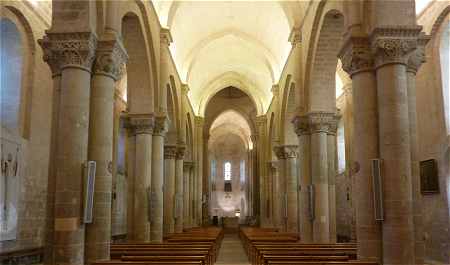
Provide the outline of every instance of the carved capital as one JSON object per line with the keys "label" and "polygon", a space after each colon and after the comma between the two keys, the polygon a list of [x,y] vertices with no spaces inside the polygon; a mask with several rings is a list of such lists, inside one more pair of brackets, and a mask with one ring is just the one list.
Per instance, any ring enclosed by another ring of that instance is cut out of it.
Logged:
{"label": "carved capital", "polygon": [[279,86],[280,85],[277,84],[273,85],[271,91],[274,97],[278,97],[279,93]]}
{"label": "carved capital", "polygon": [[257,116],[256,119],[256,124],[258,127],[261,126],[266,126],[267,121],[267,117],[264,115],[260,115],[262,116]]}
{"label": "carved capital", "polygon": [[378,67],[388,64],[407,64],[408,60],[409,54],[417,48],[417,38],[422,28],[420,26],[408,27],[401,26],[399,27],[382,27],[374,29],[371,35],[371,41],[372,51],[375,56],[375,66]]}
{"label": "carved capital", "polygon": [[332,134],[332,135],[336,134],[338,122],[340,118],[339,114],[327,112],[312,112],[302,116],[298,116],[294,118],[293,122],[295,130],[298,136],[309,134],[324,132],[328,134]]}
{"label": "carved capital", "polygon": [[160,37],[161,43],[165,45],[170,46],[170,45],[173,41],[173,39],[170,30],[166,28],[161,28],[160,33]]}
{"label": "carved capital", "polygon": [[184,145],[178,145],[177,148],[176,158],[177,160],[181,160],[184,159],[185,154],[186,150],[186,146]]}
{"label": "carved capital", "polygon": [[186,84],[182,84],[181,87],[182,94],[186,95],[188,94],[190,90],[188,85]]}
{"label": "carved capital", "polygon": [[164,159],[175,159],[177,155],[177,146],[175,145],[164,145]]}
{"label": "carved capital", "polygon": [[97,42],[95,34],[88,32],[56,33],[47,32],[43,39],[38,41],[43,50],[43,60],[48,63],[53,73],[54,74],[58,74],[65,68],[71,67],[83,69],[90,72],[93,64]]}
{"label": "carved capital", "polygon": [[188,171],[192,169],[194,165],[192,161],[184,161],[183,163],[184,171]]}
{"label": "carved capital", "polygon": [[407,71],[416,74],[421,65],[426,62],[426,56],[425,49],[427,44],[431,38],[431,36],[423,34],[421,34],[417,41],[417,47],[415,51],[410,54],[407,67]]}
{"label": "carved capital", "polygon": [[301,29],[302,28],[293,28],[291,32],[289,37],[289,41],[292,45],[294,47],[298,44],[300,44],[302,40]]}
{"label": "carved capital", "polygon": [[151,134],[153,133],[154,123],[154,116],[151,114],[128,114],[127,117],[125,125],[127,129],[129,129],[133,135],[144,134]]}
{"label": "carved capital", "polygon": [[158,136],[164,136],[166,133],[168,129],[169,121],[167,117],[165,116],[155,116],[155,120],[153,132],[153,135]]}
{"label": "carved capital", "polygon": [[116,81],[122,76],[123,72],[124,66],[128,58],[128,56],[120,40],[114,38],[112,39],[102,40],[98,42],[97,53],[94,65],[94,73],[109,76]]}
{"label": "carved capital", "polygon": [[297,145],[279,145],[274,147],[274,151],[278,159],[283,159],[296,158],[297,156]]}
{"label": "carved capital", "polygon": [[369,39],[366,37],[349,37],[345,42],[338,56],[341,60],[343,70],[347,72],[350,75],[365,71],[369,71],[373,69],[374,60],[371,51]]}
{"label": "carved capital", "polygon": [[199,116],[195,116],[195,117],[194,121],[196,126],[199,127],[203,127],[204,125],[204,118]]}

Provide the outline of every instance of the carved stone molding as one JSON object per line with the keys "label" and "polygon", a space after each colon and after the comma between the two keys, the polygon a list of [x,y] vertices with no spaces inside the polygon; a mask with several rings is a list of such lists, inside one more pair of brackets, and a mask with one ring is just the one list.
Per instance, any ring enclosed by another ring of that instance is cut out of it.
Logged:
{"label": "carved stone molding", "polygon": [[167,117],[168,116],[155,116],[155,120],[153,132],[153,135],[158,136],[164,136],[166,133],[168,129],[169,121]]}
{"label": "carved stone molding", "polygon": [[177,146],[175,145],[164,145],[164,159],[175,159],[177,155]]}
{"label": "carved stone molding", "polygon": [[48,63],[54,75],[60,73],[64,68],[73,67],[82,69],[90,72],[93,64],[97,42],[95,34],[88,32],[57,33],[56,33],[47,32],[43,39],[38,40],[39,45],[43,48],[43,60]]}
{"label": "carved stone molding", "polygon": [[349,37],[345,42],[338,56],[341,60],[343,70],[347,72],[351,76],[357,73],[365,71],[369,71],[373,69],[374,60],[371,51],[370,43],[368,37]]}
{"label": "carved stone molding", "polygon": [[267,122],[267,117],[264,115],[260,115],[262,116],[257,116],[256,119],[256,124],[258,127],[261,126],[265,126]]}
{"label": "carved stone molding", "polygon": [[274,147],[274,151],[278,159],[282,160],[283,159],[296,158],[297,156],[297,150],[298,146],[296,145],[279,145]]}
{"label": "carved stone molding", "polygon": [[190,90],[188,85],[186,84],[182,84],[181,87],[182,94],[186,95],[188,94]]}
{"label": "carved stone molding", "polygon": [[170,30],[166,28],[161,28],[160,33],[160,37],[161,43],[166,44],[164,45],[170,46],[170,45],[173,41],[173,39]]}
{"label": "carved stone molding", "polygon": [[102,40],[98,42],[97,52],[95,61],[94,66],[94,73],[106,75],[112,77],[116,81],[121,77],[123,73],[124,65],[128,58],[128,56],[120,40],[113,38],[115,39]]}
{"label": "carved stone molding", "polygon": [[340,115],[336,113],[324,112],[312,112],[303,116],[299,116],[295,117],[293,121],[294,129],[298,136],[317,133],[324,132],[328,134],[335,135],[337,131],[338,122],[340,118]]}
{"label": "carved stone molding", "polygon": [[289,41],[292,45],[294,47],[298,44],[300,44],[302,40],[301,28],[293,28],[291,32],[289,37]]}
{"label": "carved stone molding", "polygon": [[194,163],[191,161],[184,161],[183,163],[184,171],[188,171],[192,169],[194,167]]}
{"label": "carved stone molding", "polygon": [[388,64],[407,64],[408,60],[409,54],[417,48],[417,39],[423,27],[417,26],[408,27],[400,26],[398,27],[382,27],[374,29],[371,35],[371,43],[372,51],[375,56],[375,66],[378,67]]}
{"label": "carved stone molding", "polygon": [[275,85],[273,85],[271,91],[274,97],[278,97],[279,95],[279,85],[277,84]]}
{"label": "carved stone molding", "polygon": [[155,123],[154,116],[151,114],[128,114],[126,117],[126,122],[125,124],[126,128],[130,130],[130,131],[133,135],[144,134],[152,134],[153,132],[154,127]]}
{"label": "carved stone molding", "polygon": [[205,122],[204,118],[199,116],[195,116],[194,121],[196,126],[198,127],[202,127],[204,126],[204,122]]}
{"label": "carved stone molding", "polygon": [[431,38],[431,36],[423,34],[421,34],[417,41],[417,47],[415,51],[410,54],[407,67],[407,71],[416,74],[421,65],[426,62],[426,58],[425,49],[427,44]]}
{"label": "carved stone molding", "polygon": [[183,160],[185,155],[186,150],[186,146],[184,145],[177,145],[177,149],[176,158],[178,160]]}

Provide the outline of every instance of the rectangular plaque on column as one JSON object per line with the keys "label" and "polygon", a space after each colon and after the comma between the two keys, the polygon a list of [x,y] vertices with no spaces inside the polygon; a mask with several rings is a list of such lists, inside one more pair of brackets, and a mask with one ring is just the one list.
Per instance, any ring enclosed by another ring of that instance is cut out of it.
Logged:
{"label": "rectangular plaque on column", "polygon": [[373,159],[371,160],[372,164],[372,173],[373,191],[375,218],[376,221],[383,221],[384,219],[383,198],[383,190],[382,185],[383,185],[381,172],[382,160],[380,159]]}
{"label": "rectangular plaque on column", "polygon": [[84,199],[83,223],[92,223],[93,219],[93,212],[94,194],[95,182],[96,166],[96,162],[94,161],[88,161],[85,165],[85,176]]}
{"label": "rectangular plaque on column", "polygon": [[311,221],[313,221],[315,218],[315,192],[314,185],[309,185],[308,188],[309,206],[309,216]]}
{"label": "rectangular plaque on column", "polygon": [[434,158],[429,160],[421,161],[420,164],[420,183],[421,193],[424,194],[428,194],[439,193],[439,179],[437,162]]}

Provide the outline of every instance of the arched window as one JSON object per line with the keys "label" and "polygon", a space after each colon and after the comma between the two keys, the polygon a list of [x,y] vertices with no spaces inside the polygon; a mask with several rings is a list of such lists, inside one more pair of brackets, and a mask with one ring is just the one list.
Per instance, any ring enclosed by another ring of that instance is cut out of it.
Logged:
{"label": "arched window", "polygon": [[224,167],[224,180],[227,181],[231,181],[231,163],[229,162],[225,162]]}
{"label": "arched window", "polygon": [[20,118],[21,89],[22,85],[21,82],[23,70],[23,45],[20,33],[18,29],[14,23],[8,19],[1,18],[0,21],[0,33],[2,37],[0,45],[0,61],[1,65],[0,80],[0,119],[2,127],[12,134],[17,135],[19,134],[20,127],[19,122]]}
{"label": "arched window", "polygon": [[440,44],[440,58],[441,74],[443,94],[445,107],[445,117],[446,121],[447,133],[450,134],[450,79],[449,81],[450,70],[450,23],[445,24],[447,25],[443,25],[443,27]]}

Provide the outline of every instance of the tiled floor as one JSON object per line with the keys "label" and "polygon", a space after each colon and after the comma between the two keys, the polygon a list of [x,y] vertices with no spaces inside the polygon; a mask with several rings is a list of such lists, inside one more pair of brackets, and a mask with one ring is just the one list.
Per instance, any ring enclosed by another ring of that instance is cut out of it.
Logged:
{"label": "tiled floor", "polygon": [[241,242],[236,234],[225,234],[220,251],[217,263],[215,264],[226,265],[250,265],[250,264],[245,253]]}

